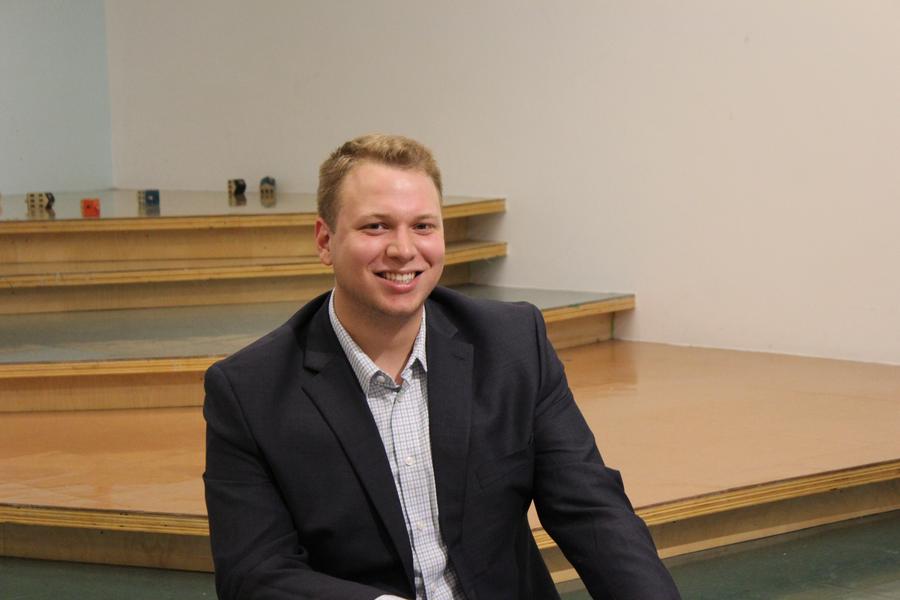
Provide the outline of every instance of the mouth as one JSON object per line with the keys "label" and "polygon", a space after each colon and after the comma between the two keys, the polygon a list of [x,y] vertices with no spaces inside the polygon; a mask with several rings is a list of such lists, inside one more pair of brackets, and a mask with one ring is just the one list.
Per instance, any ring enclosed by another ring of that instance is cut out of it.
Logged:
{"label": "mouth", "polygon": [[375,273],[380,277],[389,281],[402,284],[407,284],[412,282],[417,276],[421,274],[421,271],[409,272],[396,272],[387,271],[383,272]]}

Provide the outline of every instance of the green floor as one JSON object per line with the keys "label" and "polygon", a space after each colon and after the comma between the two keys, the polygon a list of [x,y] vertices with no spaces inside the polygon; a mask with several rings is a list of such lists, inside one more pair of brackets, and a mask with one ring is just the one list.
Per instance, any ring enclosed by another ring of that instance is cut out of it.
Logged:
{"label": "green floor", "polygon": [[[871,600],[900,599],[900,516],[898,512],[676,558],[667,562],[685,600],[742,600],[765,599],[818,600],[847,599]],[[215,597],[212,575],[136,568],[110,567],[0,558],[0,598],[7,600],[78,599],[189,600]],[[587,592],[570,585],[562,589],[564,600],[589,600]]]}
{"label": "green floor", "polygon": [[[675,558],[666,562],[685,600],[831,600],[840,599],[871,600],[900,599],[900,510],[887,514],[804,531]],[[584,591],[571,591],[563,595],[565,600],[589,600],[590,596]]]}

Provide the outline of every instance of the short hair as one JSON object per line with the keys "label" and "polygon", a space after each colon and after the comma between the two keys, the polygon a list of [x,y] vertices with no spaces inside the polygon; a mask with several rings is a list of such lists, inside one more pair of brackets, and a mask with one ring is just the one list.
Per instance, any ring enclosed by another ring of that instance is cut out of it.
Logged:
{"label": "short hair", "polygon": [[342,182],[353,167],[365,161],[369,161],[406,170],[416,170],[424,172],[434,182],[440,200],[442,196],[442,183],[440,170],[430,150],[419,142],[403,136],[380,134],[368,134],[349,140],[336,149],[322,164],[319,171],[319,182],[317,194],[317,210],[319,215],[330,228],[334,229],[339,208],[338,196]]}

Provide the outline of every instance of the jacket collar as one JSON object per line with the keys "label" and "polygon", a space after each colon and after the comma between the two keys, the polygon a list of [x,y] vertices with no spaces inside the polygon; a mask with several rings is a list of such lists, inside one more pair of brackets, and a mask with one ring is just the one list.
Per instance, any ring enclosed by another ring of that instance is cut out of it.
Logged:
{"label": "jacket collar", "polygon": [[426,349],[430,366],[428,373],[428,397],[432,456],[439,510],[439,518],[443,539],[448,548],[456,544],[461,533],[462,515],[466,489],[473,392],[473,346],[459,338],[457,328],[439,304],[430,300],[426,304],[426,310],[429,316]]}
{"label": "jacket collar", "polygon": [[405,523],[390,467],[378,430],[355,375],[341,348],[330,322],[326,301],[310,319],[305,340],[304,367],[313,373],[312,377],[306,378],[302,387],[334,432],[355,472],[387,530],[403,565],[410,587],[414,590],[412,554]]}

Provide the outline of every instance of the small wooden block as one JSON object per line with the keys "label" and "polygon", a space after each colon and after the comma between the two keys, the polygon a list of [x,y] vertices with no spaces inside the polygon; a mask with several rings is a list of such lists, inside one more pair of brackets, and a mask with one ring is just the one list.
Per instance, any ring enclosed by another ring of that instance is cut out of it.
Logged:
{"label": "small wooden block", "polygon": [[160,193],[158,189],[150,189],[146,190],[137,191],[137,195],[139,206],[148,206],[146,207],[154,206],[158,207],[160,200]]}
{"label": "small wooden block", "polygon": [[234,196],[243,195],[246,190],[246,184],[245,180],[241,179],[232,179],[228,181],[228,192],[230,196]]}
{"label": "small wooden block", "polygon": [[83,198],[81,201],[81,214],[83,218],[96,218],[100,217],[100,202],[99,198]]}
{"label": "small wooden block", "polygon": [[40,193],[31,192],[26,194],[26,204],[29,209],[51,209],[55,201],[55,198],[53,194],[48,192]]}

